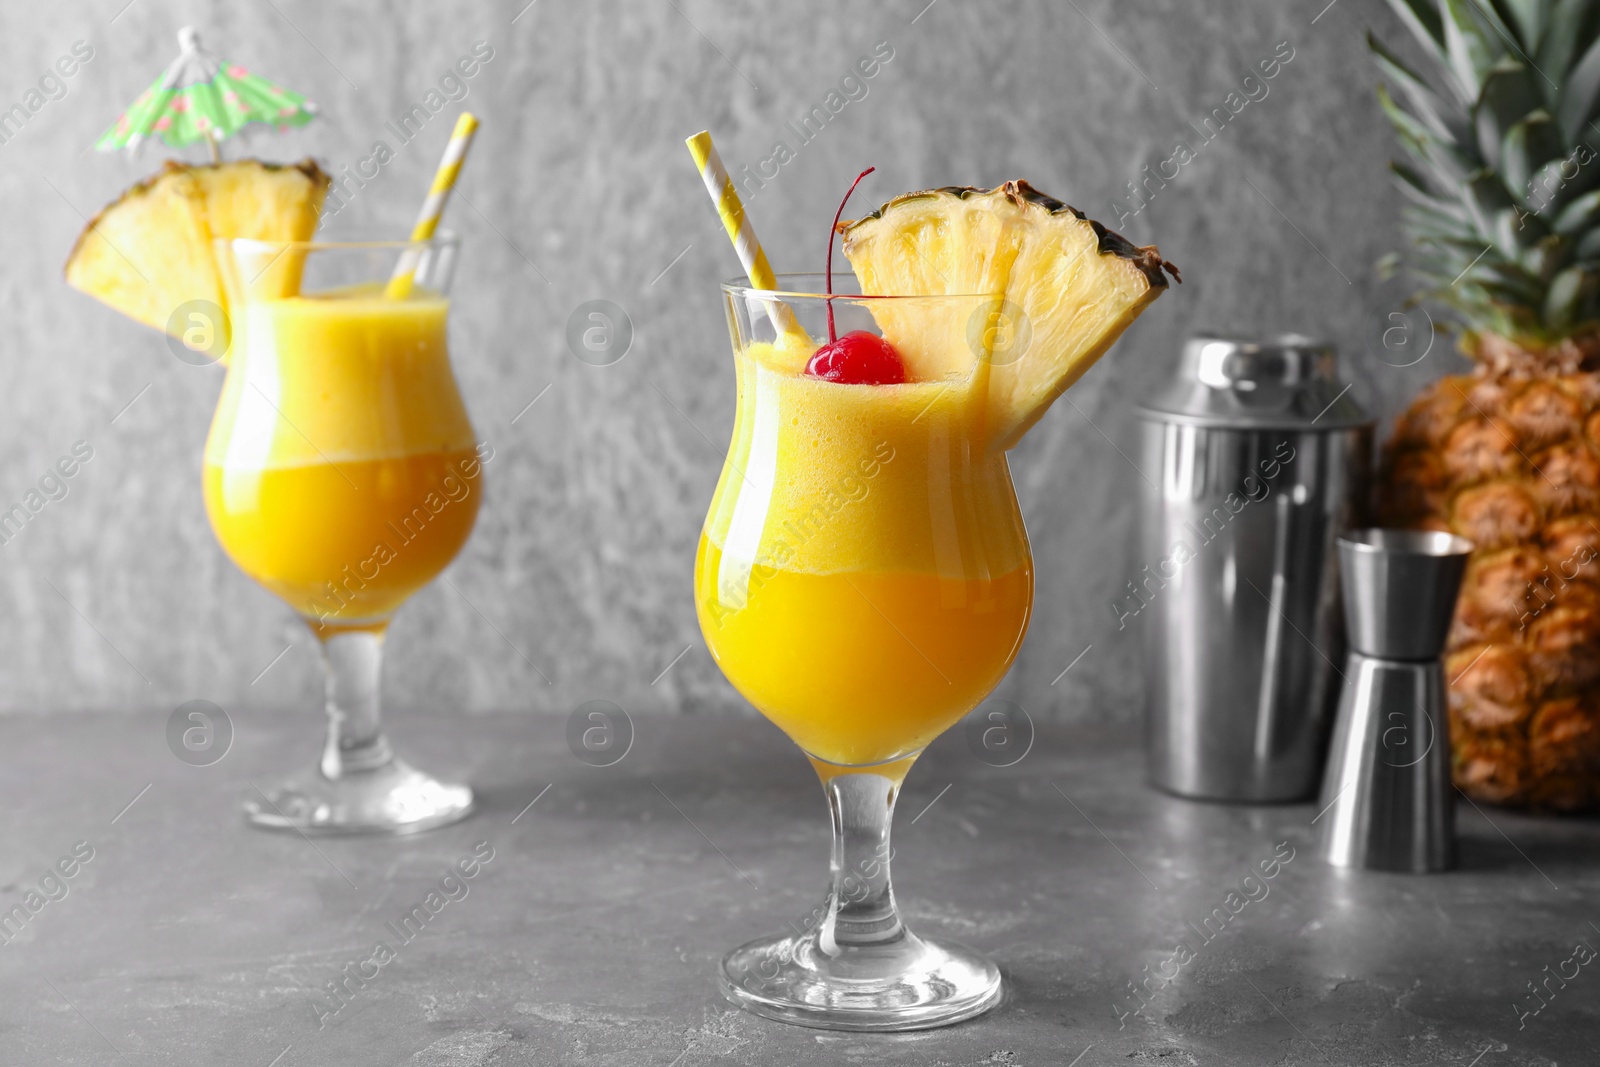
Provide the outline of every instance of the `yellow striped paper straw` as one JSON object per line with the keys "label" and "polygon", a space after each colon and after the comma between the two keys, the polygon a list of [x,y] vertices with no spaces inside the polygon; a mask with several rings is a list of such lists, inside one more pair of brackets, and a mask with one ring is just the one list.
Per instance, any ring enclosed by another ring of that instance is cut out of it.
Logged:
{"label": "yellow striped paper straw", "polygon": [[[709,132],[703,130],[685,141],[731,241],[752,285],[758,289],[777,290],[777,281],[733,184],[713,144]],[[789,306],[781,301],[769,301],[765,307],[779,333],[804,333]]]}
{"label": "yellow striped paper straw", "polygon": [[[479,124],[475,116],[468,111],[459,116],[424,203],[410,236],[412,242],[427,241],[433,236],[450,194],[455,185],[463,162]],[[420,250],[411,247],[403,254],[385,290],[385,296],[390,299],[402,299],[409,295],[421,256]]]}

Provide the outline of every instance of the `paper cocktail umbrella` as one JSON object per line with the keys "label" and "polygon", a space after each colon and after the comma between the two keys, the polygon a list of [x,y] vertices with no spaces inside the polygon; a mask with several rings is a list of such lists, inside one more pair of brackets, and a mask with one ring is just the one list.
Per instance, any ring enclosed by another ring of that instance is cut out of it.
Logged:
{"label": "paper cocktail umbrella", "polygon": [[135,153],[145,141],[155,137],[174,149],[205,141],[214,160],[218,159],[217,143],[252,123],[268,123],[282,128],[306,125],[316,114],[316,106],[301,95],[277,85],[239,65],[202,50],[197,33],[191,26],[179,29],[180,54],[157,81],[152,84],[94,145],[98,151],[110,151],[126,148]]}

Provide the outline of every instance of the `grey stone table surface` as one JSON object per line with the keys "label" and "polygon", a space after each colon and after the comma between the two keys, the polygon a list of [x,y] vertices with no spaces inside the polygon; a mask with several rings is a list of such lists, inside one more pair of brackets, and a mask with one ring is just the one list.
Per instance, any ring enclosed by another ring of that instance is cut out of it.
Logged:
{"label": "grey stone table surface", "polygon": [[[827,841],[822,794],[805,762],[769,724],[729,713],[639,719],[633,749],[615,767],[590,768],[567,750],[564,719],[515,715],[401,717],[392,734],[413,761],[478,785],[483,809],[465,824],[406,839],[308,839],[247,829],[237,807],[251,786],[313,759],[319,725],[307,711],[235,717],[232,750],[211,767],[188,767],[167,750],[165,714],[12,716],[0,723],[0,910],[0,1062],[7,1064],[449,1065],[488,1064],[1112,1064],[1593,1064],[1600,1061],[1600,968],[1580,944],[1600,945],[1600,824],[1461,808],[1462,869],[1434,878],[1331,871],[1310,845],[1315,805],[1245,808],[1185,802],[1146,788],[1134,735],[1043,726],[1028,757],[1008,769],[980,764],[954,729],[913,768],[900,801],[895,878],[905,911],[918,931],[967,941],[1001,963],[1008,999],[988,1016],[953,1028],[907,1035],[846,1035],[771,1024],[725,1005],[711,978],[722,951],[806,914],[824,887]],[[371,976],[341,1004],[326,992],[351,963]],[[419,904],[429,921],[404,941],[392,931]],[[441,879],[462,858],[474,877]]]}

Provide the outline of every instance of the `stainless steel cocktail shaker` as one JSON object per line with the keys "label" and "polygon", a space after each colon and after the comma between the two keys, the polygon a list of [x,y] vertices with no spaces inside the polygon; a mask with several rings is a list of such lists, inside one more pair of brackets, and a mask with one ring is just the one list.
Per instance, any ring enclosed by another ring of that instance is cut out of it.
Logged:
{"label": "stainless steel cocktail shaker", "polygon": [[1293,335],[1258,341],[1198,335],[1187,342],[1175,378],[1141,407],[1145,487],[1138,567],[1111,606],[1120,627],[1144,625],[1149,773],[1154,785],[1182,796],[1233,801],[1282,802],[1308,798],[1317,790],[1328,733],[1332,684],[1342,654],[1335,537],[1362,520],[1372,448],[1372,423],[1339,382],[1334,348]]}

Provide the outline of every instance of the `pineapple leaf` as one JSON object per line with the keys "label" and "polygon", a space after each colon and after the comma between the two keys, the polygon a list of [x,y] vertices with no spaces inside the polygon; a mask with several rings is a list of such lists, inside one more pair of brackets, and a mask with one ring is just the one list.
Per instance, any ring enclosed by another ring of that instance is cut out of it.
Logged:
{"label": "pineapple leaf", "polygon": [[[1552,231],[1548,222],[1532,211],[1520,211],[1515,214],[1514,223],[1522,250],[1516,261],[1520,263],[1526,263],[1530,254],[1536,253],[1537,248],[1552,237]],[[1529,267],[1536,276],[1541,272],[1538,268]]]}
{"label": "pineapple leaf", "polygon": [[1509,265],[1509,270],[1497,272],[1498,277],[1516,280],[1530,287],[1528,297],[1524,302],[1536,307],[1543,298],[1543,293],[1549,279],[1570,263],[1570,242],[1558,235],[1547,235],[1527,250],[1517,264]]}
{"label": "pineapple leaf", "polygon": [[1399,19],[1416,38],[1426,51],[1431,53],[1438,52],[1444,46],[1444,34],[1439,12],[1430,0],[1389,0],[1389,5]]}
{"label": "pineapple leaf", "polygon": [[1564,152],[1564,145],[1554,122],[1548,112],[1539,109],[1512,126],[1507,133],[1500,152],[1500,169],[1505,185],[1519,201],[1527,204],[1534,190],[1533,178],[1537,172],[1549,162],[1560,159]]}
{"label": "pineapple leaf", "polygon": [[1472,265],[1483,261],[1493,247],[1475,236],[1471,238],[1457,237],[1446,237],[1419,241],[1437,253],[1434,261],[1420,262],[1415,267],[1420,271],[1435,270],[1447,279],[1461,275]]}
{"label": "pineapple leaf", "polygon": [[1580,139],[1585,127],[1593,116],[1600,93],[1600,38],[1597,38],[1573,67],[1565,79],[1560,91],[1557,112],[1563,132],[1569,140],[1576,141]]}
{"label": "pineapple leaf", "polygon": [[1525,49],[1531,51],[1540,39],[1544,30],[1546,4],[1545,0],[1495,0],[1495,6],[1499,12],[1503,21],[1515,29]]}
{"label": "pineapple leaf", "polygon": [[1579,240],[1576,247],[1575,254],[1579,260],[1589,260],[1600,258],[1600,229],[1592,229],[1586,233]]}
{"label": "pineapple leaf", "polygon": [[1440,0],[1444,36],[1445,60],[1464,101],[1471,103],[1479,98],[1485,80],[1483,72],[1490,70],[1498,57],[1498,44],[1485,29],[1468,0]]}
{"label": "pineapple leaf", "polygon": [[1403,207],[1402,216],[1413,239],[1420,243],[1431,241],[1451,242],[1462,245],[1474,245],[1474,255],[1485,244],[1471,220],[1447,214],[1430,205],[1415,200]]}
{"label": "pineapple leaf", "polygon": [[1586,288],[1590,288],[1589,275],[1582,267],[1574,265],[1560,272],[1551,281],[1544,301],[1543,318],[1547,328],[1554,331],[1565,333],[1577,322],[1580,304],[1584,298]]}
{"label": "pineapple leaf", "polygon": [[1388,92],[1386,87],[1380,84],[1377,93],[1381,107],[1395,129],[1402,145],[1425,172],[1438,175],[1441,190],[1455,188],[1465,181],[1468,174],[1480,169],[1481,161],[1460,150],[1455,140],[1443,140],[1429,135],[1423,124],[1398,104]]}
{"label": "pineapple leaf", "polygon": [[1589,166],[1597,159],[1592,151],[1581,145],[1572,152],[1547,163],[1537,171],[1532,179],[1527,198],[1530,207],[1543,216],[1556,216],[1583,195],[1600,186],[1600,167]]}
{"label": "pineapple leaf", "polygon": [[1600,213],[1600,188],[1583,194],[1565,206],[1555,218],[1552,227],[1558,234],[1571,235],[1587,229]]}
{"label": "pineapple leaf", "polygon": [[1484,283],[1474,292],[1464,295],[1459,305],[1471,318],[1488,326],[1492,331],[1503,335],[1524,336],[1536,333],[1537,327],[1526,307],[1521,292],[1501,286]]}
{"label": "pineapple leaf", "polygon": [[1386,86],[1379,84],[1377,92],[1381,108],[1389,119],[1403,147],[1424,167],[1433,169],[1433,160],[1430,150],[1436,139],[1431,137],[1423,124],[1397,103],[1389,93]]}
{"label": "pineapple leaf", "polygon": [[1499,213],[1495,216],[1492,231],[1495,247],[1509,260],[1514,260],[1520,257],[1526,247],[1536,241],[1539,235],[1532,232],[1526,224],[1524,215],[1514,208]]}
{"label": "pineapple leaf", "polygon": [[1377,88],[1377,95],[1382,109],[1401,138],[1414,153],[1425,159],[1428,142],[1432,139],[1424,124],[1395,101],[1385,85],[1380,83]]}
{"label": "pineapple leaf", "polygon": [[1515,263],[1500,262],[1490,269],[1489,273],[1498,280],[1521,287],[1525,290],[1522,303],[1536,305],[1543,299],[1547,281],[1565,262],[1566,257],[1560,248],[1561,240],[1547,235],[1526,249]]}
{"label": "pineapple leaf", "polygon": [[1464,126],[1452,116],[1448,118],[1446,104],[1426,82],[1389,51],[1369,32],[1367,36],[1368,44],[1381,70],[1392,79],[1404,95],[1412,113],[1436,137],[1443,140],[1460,140],[1464,138]]}
{"label": "pineapple leaf", "polygon": [[1427,0],[1389,0],[1389,8],[1427,51],[1441,51],[1445,45],[1445,28],[1438,18],[1438,9]]}
{"label": "pineapple leaf", "polygon": [[1511,130],[1541,108],[1545,102],[1536,74],[1509,56],[1495,63],[1484,80],[1473,113],[1480,153],[1486,162],[1497,169],[1503,167],[1503,148]]}
{"label": "pineapple leaf", "polygon": [[[1511,284],[1500,282],[1486,281],[1478,284],[1477,288],[1482,292],[1486,303],[1497,304],[1514,308],[1527,309],[1530,298],[1536,303],[1544,290],[1541,285],[1531,283],[1523,284]],[[1532,321],[1524,310],[1525,321]]]}
{"label": "pineapple leaf", "polygon": [[1550,78],[1565,79],[1581,42],[1592,41],[1595,37],[1597,11],[1592,0],[1549,0],[1550,11],[1545,32],[1536,55],[1538,69]]}
{"label": "pineapple leaf", "polygon": [[1497,222],[1502,215],[1515,215],[1514,205],[1498,175],[1491,171],[1483,170],[1469,177],[1464,190],[1465,205],[1479,232],[1494,243],[1505,256],[1514,257],[1519,250],[1514,239],[1508,243],[1502,242],[1503,234]]}
{"label": "pineapple leaf", "polygon": [[1435,210],[1463,223],[1470,221],[1465,211],[1457,204],[1444,199],[1434,191],[1420,173],[1405,164],[1394,162],[1389,165],[1398,180],[1396,184],[1409,199],[1418,205]]}
{"label": "pineapple leaf", "polygon": [[1493,33],[1497,37],[1517,55],[1521,58],[1526,59],[1524,52],[1511,28],[1501,16],[1492,0],[1471,0],[1478,15]]}
{"label": "pineapple leaf", "polygon": [[1483,243],[1469,222],[1439,213],[1426,205],[1413,203],[1406,208],[1404,213],[1410,233],[1418,242],[1437,241],[1474,245],[1474,254],[1481,249]]}

